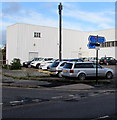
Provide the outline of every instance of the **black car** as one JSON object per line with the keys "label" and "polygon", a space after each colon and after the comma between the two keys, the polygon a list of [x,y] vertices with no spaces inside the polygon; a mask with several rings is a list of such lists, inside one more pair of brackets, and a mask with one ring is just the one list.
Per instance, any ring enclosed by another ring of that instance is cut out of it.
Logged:
{"label": "black car", "polygon": [[99,62],[99,64],[110,65],[116,65],[117,64],[117,60],[115,58],[111,57],[102,57]]}
{"label": "black car", "polygon": [[29,67],[31,67],[30,64],[32,61],[26,61],[28,62],[23,62],[23,67],[31,68]]}

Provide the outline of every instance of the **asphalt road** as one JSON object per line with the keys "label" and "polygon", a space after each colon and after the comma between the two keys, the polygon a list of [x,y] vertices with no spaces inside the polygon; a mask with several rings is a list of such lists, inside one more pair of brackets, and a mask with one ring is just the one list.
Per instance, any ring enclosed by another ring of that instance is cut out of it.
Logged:
{"label": "asphalt road", "polygon": [[[58,89],[60,90],[53,89],[53,87],[41,87],[37,89],[25,88],[21,88],[3,87],[2,90],[2,101],[3,105],[2,114],[3,118],[89,118],[90,120],[94,120],[100,117],[110,116],[116,113],[116,98],[115,93],[117,92],[113,92],[113,91],[117,85],[116,86],[117,70],[117,66],[103,66],[105,67],[112,68],[115,72],[115,76],[112,80],[112,84],[102,86],[95,89],[89,90],[64,90]],[[103,90],[112,90],[112,92],[103,92]],[[96,91],[100,91],[103,93],[98,92]]]}
{"label": "asphalt road", "polygon": [[[115,93],[91,94],[93,92],[85,91],[66,91],[50,89],[31,89],[13,88],[3,87],[3,91],[5,91],[5,93],[3,93],[3,110],[2,115],[3,113],[3,118],[87,118],[92,119],[97,118],[103,116],[109,116],[113,114],[115,114]],[[38,98],[43,101],[33,102],[31,103],[30,101],[22,105],[18,105],[14,106],[4,103],[10,103],[10,101],[17,101],[17,99],[18,97],[23,99],[24,98],[26,97],[31,98],[34,100]],[[73,95],[76,95],[73,97],[77,99],[71,99]],[[64,96],[63,98],[60,96]],[[80,97],[78,96],[79,94],[80,96]]]}

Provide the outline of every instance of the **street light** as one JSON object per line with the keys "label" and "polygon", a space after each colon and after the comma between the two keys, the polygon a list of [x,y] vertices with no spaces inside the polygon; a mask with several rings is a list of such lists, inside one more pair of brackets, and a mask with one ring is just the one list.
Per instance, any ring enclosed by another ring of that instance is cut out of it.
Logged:
{"label": "street light", "polygon": [[59,59],[61,62],[62,56],[62,31],[61,33],[62,29],[62,12],[63,6],[62,8],[62,4],[61,2],[58,6],[59,12]]}

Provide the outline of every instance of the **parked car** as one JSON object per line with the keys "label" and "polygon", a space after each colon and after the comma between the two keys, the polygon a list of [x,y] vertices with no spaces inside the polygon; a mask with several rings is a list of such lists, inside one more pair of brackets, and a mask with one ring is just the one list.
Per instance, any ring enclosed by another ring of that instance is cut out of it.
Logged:
{"label": "parked car", "polygon": [[47,68],[49,65],[50,67],[52,63],[56,61],[56,59],[52,59],[54,60],[46,61],[42,62],[39,67],[39,68],[43,70],[47,70]]}
{"label": "parked car", "polygon": [[[65,77],[74,77],[79,79],[80,80],[85,80],[86,77],[95,77],[96,75],[96,63],[92,62],[67,62],[63,68],[62,71],[62,76]],[[114,73],[112,69],[101,67],[103,66],[98,65],[98,76],[101,77],[107,77],[105,78],[109,79],[113,78]]]}
{"label": "parked car", "polygon": [[38,68],[39,69],[40,68],[40,64],[45,61],[50,61],[54,59],[52,58],[41,58],[37,61],[35,61],[31,62],[31,67]]}
{"label": "parked car", "polygon": [[81,59],[68,59],[69,62],[83,62],[85,60]]}
{"label": "parked car", "polygon": [[[96,62],[96,57],[90,57],[89,56],[88,61],[95,62]],[[99,63],[99,59],[98,57],[98,61]]]}
{"label": "parked car", "polygon": [[23,67],[31,68],[30,67],[32,66],[30,64],[32,63],[30,62],[37,61],[41,58],[35,58],[29,61],[23,62]]}
{"label": "parked car", "polygon": [[48,71],[50,71],[50,75],[53,76],[63,77],[61,75],[62,69],[65,64],[67,61],[55,61],[52,65],[48,67]]}
{"label": "parked car", "polygon": [[55,61],[52,61],[48,62],[41,66],[40,69],[44,70],[48,70],[48,66],[52,66],[50,65]]}
{"label": "parked car", "polygon": [[99,64],[112,65],[116,65],[117,64],[117,60],[115,58],[111,57],[102,57],[99,62]]}
{"label": "parked car", "polygon": [[89,61],[88,58],[84,57],[82,58],[78,58],[84,61]]}

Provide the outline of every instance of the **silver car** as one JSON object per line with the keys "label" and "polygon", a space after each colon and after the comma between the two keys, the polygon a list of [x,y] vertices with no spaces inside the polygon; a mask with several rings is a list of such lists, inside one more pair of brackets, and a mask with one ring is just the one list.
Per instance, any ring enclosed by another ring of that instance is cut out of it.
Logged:
{"label": "silver car", "polygon": [[[65,77],[76,77],[80,80],[83,80],[87,77],[95,77],[96,75],[96,63],[92,62],[67,62],[63,68],[62,71],[62,76]],[[112,69],[101,67],[103,66],[98,65],[98,76],[101,77],[107,77],[105,78],[109,79],[113,78],[114,73]]]}
{"label": "silver car", "polygon": [[59,77],[62,77],[61,74],[63,67],[67,61],[56,61],[49,67],[48,71],[50,71],[50,74],[51,76],[56,75]]}

